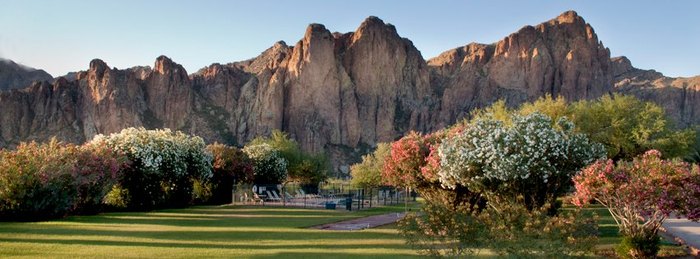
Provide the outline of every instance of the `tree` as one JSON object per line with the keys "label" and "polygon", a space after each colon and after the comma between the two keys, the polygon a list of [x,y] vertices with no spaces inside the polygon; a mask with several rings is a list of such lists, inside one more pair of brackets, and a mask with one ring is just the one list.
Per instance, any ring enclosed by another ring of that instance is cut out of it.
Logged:
{"label": "tree", "polygon": [[596,162],[580,172],[574,179],[576,191],[573,198],[574,205],[582,206],[593,200],[597,201],[608,209],[619,227],[621,234],[625,237],[624,242],[630,247],[622,247],[621,256],[629,256],[637,258],[654,258],[658,250],[658,231],[665,219],[672,215],[679,216],[685,216],[696,221],[700,218],[700,173],[697,166],[693,167],[677,160],[663,160],[660,151],[651,150],[629,162],[620,161],[616,164],[611,160]]}
{"label": "tree", "polygon": [[386,143],[379,143],[375,151],[362,157],[362,162],[352,165],[350,172],[352,178],[351,182],[353,186],[360,188],[374,188],[382,185],[383,183],[381,174],[384,166],[384,162],[391,152],[391,146]]}
{"label": "tree", "polygon": [[249,145],[254,145],[265,144],[277,151],[280,157],[284,158],[287,162],[287,177],[281,182],[296,182],[304,186],[307,191],[316,192],[316,186],[327,178],[330,164],[326,155],[322,153],[314,154],[310,154],[302,151],[297,142],[289,137],[286,133],[278,130],[273,130],[272,134],[267,138],[259,137],[250,142]]}
{"label": "tree", "polygon": [[604,96],[595,101],[582,100],[571,105],[571,115],[578,131],[586,134],[593,140],[606,146],[608,157],[614,160],[629,160],[651,149],[661,150],[667,158],[680,157],[687,155],[695,141],[695,131],[691,129],[679,130],[674,129],[671,123],[660,106],[650,102],[644,102],[634,97],[617,94],[610,96]]}
{"label": "tree", "polygon": [[268,144],[264,143],[260,144],[251,144],[247,145],[243,148],[243,152],[253,160],[254,176],[254,183],[259,184],[278,184],[283,182],[287,176],[287,160],[280,156],[278,151]]}

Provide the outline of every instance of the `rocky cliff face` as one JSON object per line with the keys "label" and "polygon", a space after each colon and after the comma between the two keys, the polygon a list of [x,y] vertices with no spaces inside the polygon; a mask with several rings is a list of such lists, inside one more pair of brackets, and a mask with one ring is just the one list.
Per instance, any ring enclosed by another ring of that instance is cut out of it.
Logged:
{"label": "rocky cliff face", "polygon": [[625,58],[610,59],[609,52],[598,39],[590,25],[575,13],[570,11],[542,24],[526,27],[493,44],[471,44],[447,51],[426,62],[410,40],[400,37],[395,27],[375,17],[368,17],[353,33],[332,33],[321,24],[311,24],[302,39],[292,47],[280,41],[253,59],[227,64],[214,64],[190,75],[178,64],[164,56],[158,57],[153,68],[137,67],[124,70],[112,69],[101,60],[93,60],[88,70],[71,74],[69,78],[59,78],[53,83],[35,83],[25,89],[0,92],[0,104],[5,112],[0,113],[0,146],[11,146],[26,140],[45,140],[53,136],[72,142],[89,141],[95,134],[116,132],[128,126],[166,127],[199,135],[208,141],[242,145],[257,136],[269,134],[274,128],[286,131],[307,151],[328,153],[337,169],[347,174],[347,167],[379,142],[391,141],[411,130],[429,131],[441,128],[467,116],[471,110],[503,98],[510,106],[535,99],[545,94],[562,95],[571,100],[594,98],[617,90],[661,103],[672,115],[685,124],[698,122],[698,78],[682,79],[667,78],[656,72],[635,69]]}
{"label": "rocky cliff face", "polygon": [[641,99],[654,102],[662,106],[680,127],[686,127],[696,124],[700,124],[700,76],[685,78],[680,77],[678,78],[667,77],[660,73],[653,70],[645,70],[634,68],[629,60],[624,57],[616,57],[611,59],[613,69],[614,85],[616,91],[622,93],[635,95]]}
{"label": "rocky cliff face", "polygon": [[0,90],[7,90],[24,88],[29,86],[33,82],[52,81],[53,77],[45,71],[32,68],[21,65],[14,62],[13,61],[0,58]]}
{"label": "rocky cliff face", "polygon": [[573,11],[569,11],[547,22],[534,26],[526,26],[498,42],[490,45],[472,43],[466,46],[447,51],[427,62],[433,68],[432,83],[443,90],[439,121],[442,125],[453,123],[457,119],[465,117],[473,109],[485,106],[499,99],[504,99],[508,105],[514,105],[535,99],[545,94],[562,95],[568,100],[598,97],[612,90],[609,52],[598,39],[591,26]]}

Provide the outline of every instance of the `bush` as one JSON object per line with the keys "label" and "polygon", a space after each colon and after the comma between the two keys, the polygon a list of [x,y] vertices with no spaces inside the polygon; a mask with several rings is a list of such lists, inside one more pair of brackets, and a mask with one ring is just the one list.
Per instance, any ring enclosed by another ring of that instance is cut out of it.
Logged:
{"label": "bush", "polygon": [[101,211],[103,205],[103,201],[108,192],[116,185],[121,177],[124,170],[127,170],[130,162],[126,156],[111,149],[105,146],[87,144],[79,148],[75,154],[75,160],[72,164],[72,174],[77,190],[77,198],[74,205],[73,214],[93,214]]}
{"label": "bush", "polygon": [[[187,135],[181,132],[172,132],[168,129],[160,130],[147,130],[143,128],[129,128],[108,136],[98,135],[90,142],[95,145],[104,145],[127,155],[132,162],[131,168],[125,172],[118,185],[110,194],[110,206],[126,205],[126,209],[135,209],[140,210],[167,207],[180,207],[189,205],[193,199],[193,185],[195,181],[208,182],[212,176],[211,167],[211,156],[206,150],[206,146],[201,138]],[[117,198],[116,195],[126,195]]]}
{"label": "bush", "polygon": [[218,204],[224,204],[231,203],[232,193],[234,184],[243,183],[252,183],[254,179],[253,161],[242,151],[237,148],[216,143],[211,145],[207,146],[207,150],[212,153],[213,159],[212,169],[213,175],[210,182],[206,183],[199,182],[195,187],[195,193],[203,193],[199,196],[206,196],[207,191],[212,197],[200,199],[207,203]]}
{"label": "bush", "polygon": [[126,167],[127,161],[125,157],[103,146],[86,146],[82,147],[58,142],[54,139],[45,144],[29,143],[23,143],[14,151],[0,151],[0,218],[7,220],[41,220],[60,217],[70,214],[94,213],[100,211],[102,200],[121,175],[122,169]]}
{"label": "bush", "polygon": [[[577,171],[597,159],[604,157],[604,148],[600,145],[589,141],[584,135],[573,133],[574,124],[564,118],[560,118],[555,125],[548,116],[538,113],[533,113],[525,116],[513,115],[511,125],[506,126],[502,121],[491,119],[480,119],[460,133],[442,141],[438,149],[440,159],[439,182],[452,189],[459,185],[464,186],[473,191],[482,192],[487,195],[508,196],[513,200],[521,195],[529,209],[539,208],[545,204],[556,205],[556,199],[564,194],[571,186],[571,178]],[[556,212],[557,207],[553,206],[551,211]]]}
{"label": "bush", "polygon": [[243,148],[243,152],[249,156],[253,161],[254,175],[254,183],[259,184],[278,184],[283,182],[287,176],[287,162],[284,158],[280,156],[278,151],[268,144],[264,143],[262,144],[249,144]]}
{"label": "bush", "polygon": [[660,237],[657,235],[651,235],[647,236],[636,236],[630,237],[624,235],[620,243],[616,248],[616,253],[622,258],[655,258],[658,253],[660,249]]}
{"label": "bush", "polygon": [[[277,152],[278,156],[282,158],[286,161],[286,176],[278,183],[287,182],[295,182],[301,185],[306,192],[317,193],[318,184],[326,179],[330,170],[330,164],[326,155],[322,153],[310,154],[302,151],[297,142],[289,137],[286,133],[278,130],[273,130],[272,134],[267,138],[260,137],[251,141],[247,146],[254,146],[264,144],[268,145]],[[258,181],[256,179],[256,183],[265,184],[269,183]]]}
{"label": "bush", "polygon": [[549,216],[547,206],[529,211],[522,202],[490,200],[490,206],[482,208],[471,208],[467,206],[447,207],[439,203],[426,203],[421,213],[410,214],[399,222],[402,235],[406,238],[408,243],[424,254],[434,256],[457,256],[474,257],[487,248],[501,255],[507,255],[519,258],[558,258],[583,255],[591,251],[596,243],[597,226],[595,217],[583,216],[580,210],[567,210],[556,216]]}
{"label": "bush", "polygon": [[632,250],[626,252],[622,250],[621,256],[648,257],[654,257],[658,249],[654,248],[658,238],[657,233],[666,218],[672,215],[679,217],[684,216],[696,221],[700,218],[700,172],[696,166],[692,166],[677,160],[663,160],[659,151],[651,150],[629,162],[620,161],[616,164],[611,160],[597,162],[582,170],[574,179],[576,191],[572,201],[579,206],[583,206],[592,200],[597,201],[608,209],[618,225],[622,236],[631,238],[621,247],[626,248],[632,246]]}

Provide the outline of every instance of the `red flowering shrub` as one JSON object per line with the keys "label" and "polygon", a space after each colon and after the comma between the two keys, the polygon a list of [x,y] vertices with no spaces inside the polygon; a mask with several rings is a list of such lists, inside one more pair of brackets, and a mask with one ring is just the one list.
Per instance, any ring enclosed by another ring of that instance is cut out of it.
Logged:
{"label": "red flowering shrub", "polygon": [[130,163],[127,157],[103,145],[87,144],[81,147],[77,147],[73,148],[71,174],[74,179],[74,183],[77,191],[77,196],[73,206],[73,213],[77,214],[96,213],[101,209],[104,197],[119,180],[121,178],[123,171]]}
{"label": "red flowering shrub", "polygon": [[[700,220],[700,173],[697,167],[692,167],[686,163],[674,160],[662,160],[660,151],[650,150],[640,157],[635,158],[632,162],[620,162],[616,165],[610,160],[597,162],[584,169],[574,177],[576,192],[572,200],[575,205],[582,206],[593,200],[597,201],[609,210],[619,227],[622,235],[629,239],[628,241],[639,246],[623,252],[622,256],[640,257],[654,256],[658,250],[658,245],[647,246],[658,243],[658,230],[665,219],[672,215],[679,216],[685,216],[692,220]],[[648,249],[638,249],[642,246],[649,247]]]}
{"label": "red flowering shrub", "polygon": [[391,144],[391,151],[389,156],[384,163],[384,167],[382,175],[387,184],[395,186],[405,186],[414,187],[424,181],[423,176],[422,169],[426,164],[425,158],[430,154],[430,150],[424,138],[420,133],[414,132],[410,132],[409,134]]}

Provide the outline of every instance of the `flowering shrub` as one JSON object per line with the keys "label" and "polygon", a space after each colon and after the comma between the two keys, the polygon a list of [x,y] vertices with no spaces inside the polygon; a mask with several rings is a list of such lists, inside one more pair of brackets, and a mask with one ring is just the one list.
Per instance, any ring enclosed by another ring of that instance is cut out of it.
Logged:
{"label": "flowering shrub", "polygon": [[[120,199],[128,208],[141,209],[150,209],[155,207],[178,206],[185,206],[191,202],[193,184],[194,180],[207,181],[212,177],[211,166],[211,155],[207,152],[204,141],[199,137],[187,135],[181,132],[173,132],[168,129],[158,130],[147,130],[143,128],[129,128],[108,136],[98,135],[90,142],[95,145],[104,145],[127,155],[132,162],[131,168],[126,172],[115,191],[119,190],[120,195],[126,195]],[[116,198],[112,192],[112,198]]]}
{"label": "flowering shrub", "polygon": [[422,175],[422,169],[426,164],[426,158],[430,152],[429,147],[425,139],[420,133],[414,132],[410,132],[409,134],[391,144],[391,152],[384,162],[384,168],[382,172],[382,176],[387,184],[397,186],[406,186],[415,187],[424,181]]}
{"label": "flowering shrub", "polygon": [[[231,202],[232,194],[234,183],[252,183],[254,179],[253,161],[243,152],[237,148],[216,143],[211,145],[207,146],[207,150],[213,155],[213,162],[212,166],[213,176],[208,184],[212,195],[207,201],[215,204],[223,204]],[[208,188],[206,186],[202,188]]]}
{"label": "flowering shrub", "polygon": [[[679,216],[685,216],[692,220],[700,220],[700,173],[697,167],[692,167],[684,162],[663,160],[659,151],[651,150],[630,162],[620,162],[616,165],[610,160],[597,162],[584,169],[574,177],[576,192],[572,201],[575,205],[582,206],[593,200],[597,201],[608,209],[620,228],[621,234],[627,238],[633,248],[622,252],[621,256],[644,257],[650,257],[655,256],[658,249],[658,230],[664,220],[672,214]],[[646,245],[647,249],[639,249]]]}
{"label": "flowering shrub", "polygon": [[47,144],[23,143],[14,151],[0,151],[0,218],[15,220],[33,220],[48,219],[78,213],[91,213],[99,210],[102,200],[107,192],[118,179],[122,170],[128,164],[125,157],[105,147],[99,146],[85,146],[81,147],[52,140]]}
{"label": "flowering shrub", "polygon": [[130,162],[126,156],[111,149],[105,146],[88,144],[77,148],[73,158],[71,171],[77,191],[77,196],[73,208],[73,214],[79,214],[94,213],[99,212],[102,206],[104,197],[119,180],[124,170],[128,168]]}
{"label": "flowering shrub", "polygon": [[277,184],[282,183],[287,176],[287,161],[279,155],[278,151],[268,144],[265,143],[261,144],[256,144],[245,146],[242,151],[249,156],[253,161],[254,173],[254,182],[257,184]]}
{"label": "flowering shrub", "polygon": [[546,203],[555,204],[556,198],[562,195],[571,185],[571,178],[575,172],[592,162],[605,156],[604,148],[600,145],[589,141],[584,135],[574,133],[572,123],[564,118],[558,120],[555,128],[549,116],[538,113],[534,113],[524,116],[512,115],[512,125],[506,127],[502,121],[490,119],[477,120],[474,125],[453,137],[443,140],[438,149],[440,160],[439,180],[445,187],[454,188],[460,185],[475,191],[484,191],[501,195],[509,195],[513,198],[522,195],[528,208],[538,208]]}

